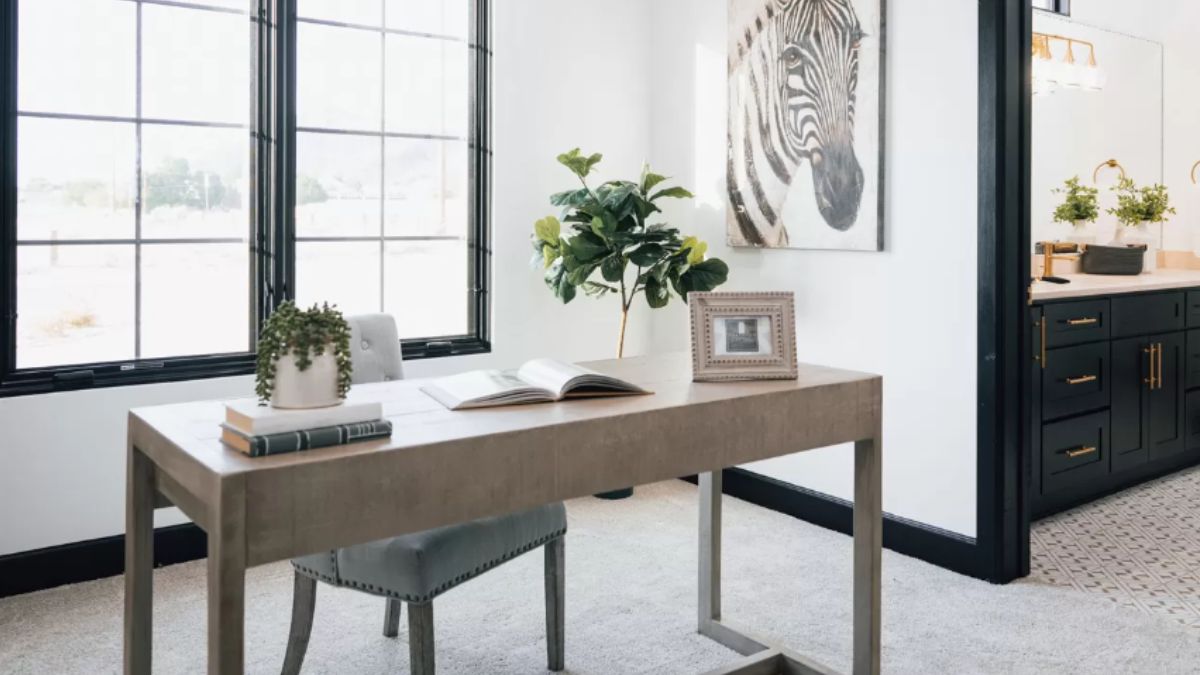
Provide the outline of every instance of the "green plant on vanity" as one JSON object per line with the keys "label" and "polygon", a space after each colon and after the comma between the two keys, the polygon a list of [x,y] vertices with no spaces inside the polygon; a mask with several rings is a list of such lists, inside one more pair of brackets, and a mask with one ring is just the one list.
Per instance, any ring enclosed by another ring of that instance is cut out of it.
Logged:
{"label": "green plant on vanity", "polygon": [[256,369],[256,393],[261,404],[265,405],[271,398],[274,390],[277,360],[291,355],[295,360],[296,368],[303,372],[311,366],[314,358],[325,353],[326,348],[332,346],[337,366],[337,397],[344,399],[351,386],[350,328],[341,312],[327,303],[302,311],[290,300],[282,303],[266,321],[257,344]]}
{"label": "green plant on vanity", "polygon": [[578,178],[582,187],[551,195],[550,203],[563,209],[560,219],[551,215],[536,222],[531,240],[534,249],[533,266],[543,271],[545,284],[565,304],[571,302],[579,291],[594,298],[613,294],[620,297],[621,320],[617,351],[618,358],[622,357],[628,314],[637,296],[643,293],[650,308],[666,307],[673,293],[684,299],[691,291],[710,291],[727,281],[729,267],[719,259],[706,257],[707,245],[694,237],[682,237],[679,230],[662,223],[647,222],[661,212],[658,200],[692,198],[692,193],[681,187],[664,187],[668,178],[644,168],[638,181],[611,180],[593,188],[586,181],[603,155],[583,155],[578,148],[556,158]]}
{"label": "green plant on vanity", "polygon": [[1054,222],[1069,223],[1077,227],[1096,221],[1100,214],[1098,199],[1099,189],[1082,185],[1079,177],[1075,176],[1065,181],[1063,187],[1054,189],[1052,193],[1064,195],[1063,201],[1056,209],[1054,213]]}
{"label": "green plant on vanity", "polygon": [[1176,210],[1170,206],[1169,194],[1166,186],[1158,184],[1139,188],[1131,178],[1123,177],[1112,189],[1118,195],[1118,206],[1108,209],[1108,213],[1115,216],[1120,223],[1126,226],[1137,226],[1143,223],[1163,223],[1169,220],[1167,216],[1176,214]]}

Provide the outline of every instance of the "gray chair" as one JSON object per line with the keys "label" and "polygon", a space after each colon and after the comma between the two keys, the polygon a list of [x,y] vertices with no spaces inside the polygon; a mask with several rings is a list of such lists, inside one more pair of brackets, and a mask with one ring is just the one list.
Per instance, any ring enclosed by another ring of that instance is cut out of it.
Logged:
{"label": "gray chair", "polygon": [[[432,600],[446,591],[524,553],[543,546],[545,551],[545,591],[548,669],[559,672],[564,666],[564,537],[567,525],[564,506],[561,502],[513,514],[492,517],[294,559],[295,578],[291,630],[282,673],[292,675],[300,671],[311,633],[318,580],[339,587],[350,588],[387,598],[383,635],[397,637],[402,606],[407,603],[411,670],[414,675],[432,675],[435,671]],[[400,345],[394,320],[389,315],[371,315],[349,318],[354,384],[403,378]]]}

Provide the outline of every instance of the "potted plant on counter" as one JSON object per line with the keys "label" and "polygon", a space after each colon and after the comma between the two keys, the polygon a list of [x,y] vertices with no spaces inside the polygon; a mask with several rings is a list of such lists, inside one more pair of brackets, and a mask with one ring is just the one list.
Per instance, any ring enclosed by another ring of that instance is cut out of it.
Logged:
{"label": "potted plant on counter", "polygon": [[272,407],[290,409],[306,409],[338,405],[345,397],[351,385],[350,328],[341,312],[327,304],[301,311],[292,301],[285,301],[266,321],[257,345],[256,392],[262,406],[269,402]]}
{"label": "potted plant on counter", "polygon": [[1176,211],[1170,204],[1168,189],[1162,184],[1140,187],[1131,179],[1127,178],[1122,178],[1112,190],[1117,193],[1118,203],[1116,207],[1108,209],[1108,213],[1115,216],[1121,225],[1116,234],[1115,242],[1130,245],[1146,245],[1147,249],[1144,268],[1144,272],[1150,272],[1157,268],[1157,241],[1149,226],[1167,222],[1170,215],[1175,215]]}
{"label": "potted plant on counter", "polygon": [[586,180],[603,156],[599,154],[585,156],[577,148],[556,158],[579,179],[581,187],[551,195],[550,204],[564,208],[560,218],[551,215],[536,222],[531,240],[534,251],[533,266],[543,273],[546,286],[566,305],[580,292],[593,297],[615,296],[619,298],[620,322],[616,354],[622,358],[629,312],[637,296],[642,293],[651,309],[668,305],[673,292],[683,299],[692,291],[711,291],[727,281],[728,267],[722,260],[706,257],[707,244],[694,237],[683,237],[678,229],[649,221],[662,212],[656,202],[670,198],[690,198],[694,195],[682,187],[664,187],[667,178],[644,167],[638,182],[613,180],[592,188]]}
{"label": "potted plant on counter", "polygon": [[1081,184],[1079,176],[1075,176],[1065,181],[1063,187],[1054,189],[1052,193],[1063,195],[1063,201],[1054,211],[1054,221],[1060,223],[1070,223],[1073,227],[1073,233],[1067,237],[1068,241],[1084,244],[1095,243],[1095,235],[1088,232],[1090,224],[1096,221],[1100,213],[1098,202],[1098,189]]}

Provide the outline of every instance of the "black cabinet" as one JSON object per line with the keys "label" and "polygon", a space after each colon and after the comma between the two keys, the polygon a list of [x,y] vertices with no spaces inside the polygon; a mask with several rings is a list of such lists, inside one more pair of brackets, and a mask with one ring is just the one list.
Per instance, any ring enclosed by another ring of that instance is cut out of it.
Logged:
{"label": "black cabinet", "polygon": [[1033,515],[1040,516],[1200,460],[1200,290],[1146,293],[1047,303],[1032,308],[1034,365],[1031,442],[1033,450]]}

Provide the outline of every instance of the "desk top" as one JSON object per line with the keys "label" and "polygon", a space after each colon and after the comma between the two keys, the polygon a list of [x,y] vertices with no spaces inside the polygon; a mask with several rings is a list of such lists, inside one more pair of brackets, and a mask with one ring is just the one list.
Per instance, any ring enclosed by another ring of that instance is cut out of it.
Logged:
{"label": "desk top", "polygon": [[655,394],[451,412],[418,390],[421,380],[355,386],[350,396],[378,398],[394,428],[390,439],[253,459],[223,445],[219,439],[222,403],[202,402],[134,409],[129,418],[129,443],[154,463],[157,489],[204,528],[216,518],[216,505],[233,499],[245,511],[248,554],[254,564],[473,519],[620,488],[706,472],[777,456],[859,440],[879,440],[882,380],[879,376],[801,364],[798,380],[709,383],[692,383],[689,354],[670,354],[588,363],[588,367],[640,384]]}

